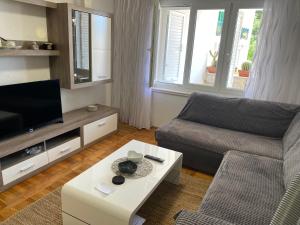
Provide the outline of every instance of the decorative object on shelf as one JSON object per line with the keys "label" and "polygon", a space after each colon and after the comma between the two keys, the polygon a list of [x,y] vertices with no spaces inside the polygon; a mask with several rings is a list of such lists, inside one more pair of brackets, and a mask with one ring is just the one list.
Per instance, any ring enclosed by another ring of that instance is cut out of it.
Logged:
{"label": "decorative object on shelf", "polygon": [[252,64],[251,62],[247,61],[245,62],[241,65],[241,70],[237,71],[239,72],[239,76],[243,77],[247,77],[249,76],[249,72],[251,68]]}
{"label": "decorative object on shelf", "polygon": [[125,177],[120,175],[118,176],[114,176],[112,179],[112,183],[116,185],[120,185],[124,183],[125,181]]}
{"label": "decorative object on shelf", "polygon": [[144,156],[142,155],[144,154],[138,153],[135,151],[128,151],[127,156],[128,160],[129,160],[135,163],[140,163],[142,160]]}
{"label": "decorative object on shelf", "polygon": [[0,49],[20,49],[24,46],[20,45],[17,45],[17,41],[9,40],[7,40],[2,37],[0,37]]}
{"label": "decorative object on shelf", "polygon": [[25,150],[26,154],[31,155],[36,155],[42,152],[43,151],[43,147],[42,145],[38,145],[36,146],[35,146],[28,148]]}
{"label": "decorative object on shelf", "polygon": [[54,50],[54,44],[49,42],[45,42],[47,43],[43,43],[40,45],[40,49],[47,50]]}
{"label": "decorative object on shelf", "polygon": [[153,166],[152,164],[149,160],[145,159],[141,159],[143,160],[139,163],[135,165],[137,165],[137,169],[134,174],[130,174],[122,173],[119,171],[119,166],[118,168],[119,163],[123,162],[128,161],[127,157],[123,157],[113,162],[111,167],[113,172],[117,175],[121,175],[129,179],[136,179],[144,177],[148,175],[152,172],[153,168]]}
{"label": "decorative object on shelf", "polygon": [[207,67],[208,74],[209,73],[216,73],[217,71],[218,55],[218,51],[214,51],[213,53],[210,49],[209,53],[212,58],[212,61],[211,66]]}
{"label": "decorative object on shelf", "polygon": [[7,40],[1,37],[0,38],[0,49],[7,47],[6,46],[6,44]]}
{"label": "decorative object on shelf", "polygon": [[91,105],[87,106],[87,111],[92,112],[94,112],[98,110],[98,106],[96,105]]}
{"label": "decorative object on shelf", "polygon": [[17,46],[16,47],[16,42],[14,41],[6,41],[5,48],[11,49],[15,49]]}
{"label": "decorative object on shelf", "polygon": [[39,46],[36,41],[33,41],[31,44],[31,49],[35,50],[39,50]]}
{"label": "decorative object on shelf", "polygon": [[2,38],[0,36],[0,49],[3,48],[4,44],[4,42]]}
{"label": "decorative object on shelf", "polygon": [[127,161],[121,162],[118,164],[118,168],[120,172],[126,174],[130,174],[130,175],[134,174],[137,169],[137,164],[129,160],[125,160]]}

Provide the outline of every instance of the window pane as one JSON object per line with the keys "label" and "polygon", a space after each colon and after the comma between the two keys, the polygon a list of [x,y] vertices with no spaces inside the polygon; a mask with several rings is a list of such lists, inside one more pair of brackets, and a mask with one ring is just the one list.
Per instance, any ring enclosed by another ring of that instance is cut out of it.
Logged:
{"label": "window pane", "polygon": [[160,24],[160,28],[158,48],[158,69],[157,67],[158,80],[163,82],[172,83],[183,84],[183,78],[185,62],[187,42],[190,10],[174,10],[163,8],[161,11]]}
{"label": "window pane", "polygon": [[210,86],[214,86],[217,69],[217,65],[220,45],[221,38],[224,20],[224,9],[218,9],[214,10],[197,10],[197,17],[194,44],[192,62],[190,77],[190,83]]}
{"label": "window pane", "polygon": [[240,9],[239,11],[233,45],[229,74],[227,83],[227,87],[240,90],[244,90],[249,74],[253,59],[256,48],[257,40],[257,36],[261,26],[263,11],[262,9]]}

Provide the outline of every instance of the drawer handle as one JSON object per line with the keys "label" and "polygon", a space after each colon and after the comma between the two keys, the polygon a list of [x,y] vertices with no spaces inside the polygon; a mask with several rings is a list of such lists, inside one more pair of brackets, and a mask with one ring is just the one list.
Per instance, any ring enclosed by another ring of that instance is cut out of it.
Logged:
{"label": "drawer handle", "polygon": [[71,149],[71,147],[67,147],[69,148],[66,148],[60,151],[60,153],[64,153],[70,151]]}
{"label": "drawer handle", "polygon": [[24,172],[34,167],[36,165],[32,163],[33,164],[30,164],[27,166],[20,169],[20,172]]}
{"label": "drawer handle", "polygon": [[98,124],[98,127],[101,127],[106,125],[106,122],[101,122],[103,123]]}

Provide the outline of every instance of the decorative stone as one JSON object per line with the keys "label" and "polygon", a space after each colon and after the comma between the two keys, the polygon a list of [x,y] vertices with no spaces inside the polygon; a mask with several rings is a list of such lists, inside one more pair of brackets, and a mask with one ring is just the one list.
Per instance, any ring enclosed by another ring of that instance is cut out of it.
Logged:
{"label": "decorative stone", "polygon": [[128,159],[127,157],[123,157],[118,159],[113,162],[111,168],[113,172],[117,175],[121,175],[125,177],[127,179],[138,179],[144,177],[148,175],[152,172],[153,168],[153,167],[152,163],[148,160],[144,158],[143,158],[141,162],[137,164],[137,169],[135,173],[133,174],[129,174],[121,173],[119,170],[119,166],[118,168],[119,163],[129,160]]}
{"label": "decorative stone", "polygon": [[126,161],[122,162],[121,161],[118,165],[119,170],[121,173],[130,174],[134,174],[136,172],[137,168],[137,167],[136,163],[133,162],[129,160]]}
{"label": "decorative stone", "polygon": [[116,185],[120,185],[124,183],[125,181],[125,177],[121,176],[114,176],[112,179],[112,183]]}
{"label": "decorative stone", "polygon": [[129,160],[136,163],[140,163],[142,160],[144,156],[143,155],[143,154],[135,152],[136,151],[128,151],[127,155],[128,159]]}

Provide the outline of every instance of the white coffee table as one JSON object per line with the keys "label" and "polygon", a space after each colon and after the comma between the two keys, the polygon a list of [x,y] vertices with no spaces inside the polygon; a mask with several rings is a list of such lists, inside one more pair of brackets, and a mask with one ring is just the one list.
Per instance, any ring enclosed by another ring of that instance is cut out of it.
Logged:
{"label": "white coffee table", "polygon": [[[64,185],[62,189],[62,199],[63,225],[84,225],[88,224],[95,225],[131,225],[134,217],[139,209],[163,180],[166,180],[175,184],[179,183],[181,169],[182,167],[182,154],[178,152],[156,146],[133,140],[128,143],[107,157]],[[111,169],[111,166],[114,161],[122,157],[126,157],[129,150],[134,150],[141,153],[156,156],[165,159],[164,163],[159,163],[152,160],[153,169],[151,173],[145,177],[137,179],[126,179],[125,184],[118,186],[111,183],[112,177],[115,175]],[[106,185],[114,191],[107,196],[94,188],[101,183]]]}

